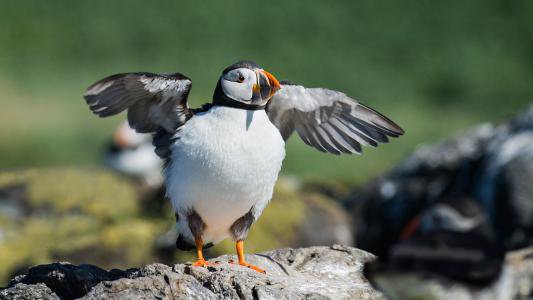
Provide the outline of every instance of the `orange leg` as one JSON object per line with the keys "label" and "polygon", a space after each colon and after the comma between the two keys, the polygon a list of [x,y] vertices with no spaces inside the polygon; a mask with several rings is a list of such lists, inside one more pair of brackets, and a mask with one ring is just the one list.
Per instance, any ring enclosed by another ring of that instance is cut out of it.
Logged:
{"label": "orange leg", "polygon": [[196,240],[195,238],[195,242],[197,250],[197,254],[198,258],[196,262],[192,265],[195,266],[206,267],[210,264],[204,259],[203,252],[203,242],[201,238],[197,238]]}
{"label": "orange leg", "polygon": [[248,263],[245,261],[244,250],[244,241],[242,240],[240,240],[236,242],[236,248],[238,259],[239,266],[240,265],[247,267],[260,273],[266,273],[265,270],[262,269],[258,267]]}

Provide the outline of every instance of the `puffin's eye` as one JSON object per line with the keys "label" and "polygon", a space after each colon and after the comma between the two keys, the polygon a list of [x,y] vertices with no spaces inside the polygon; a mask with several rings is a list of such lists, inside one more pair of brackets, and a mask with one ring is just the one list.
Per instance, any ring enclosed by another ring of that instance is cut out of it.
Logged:
{"label": "puffin's eye", "polygon": [[239,73],[238,81],[241,83],[245,80],[245,77],[241,74]]}

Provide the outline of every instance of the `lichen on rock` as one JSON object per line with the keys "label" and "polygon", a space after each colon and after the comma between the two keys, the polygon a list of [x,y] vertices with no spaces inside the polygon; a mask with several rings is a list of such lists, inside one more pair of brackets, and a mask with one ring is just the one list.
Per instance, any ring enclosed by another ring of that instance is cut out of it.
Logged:
{"label": "lichen on rock", "polygon": [[5,282],[8,276],[29,265],[44,263],[60,259],[68,259],[79,263],[87,259],[107,267],[113,264],[136,264],[145,263],[151,258],[152,244],[158,233],[162,231],[161,221],[147,219],[142,217],[136,199],[136,192],[131,183],[104,170],[96,168],[51,168],[8,171],[0,173],[0,225],[0,282]]}

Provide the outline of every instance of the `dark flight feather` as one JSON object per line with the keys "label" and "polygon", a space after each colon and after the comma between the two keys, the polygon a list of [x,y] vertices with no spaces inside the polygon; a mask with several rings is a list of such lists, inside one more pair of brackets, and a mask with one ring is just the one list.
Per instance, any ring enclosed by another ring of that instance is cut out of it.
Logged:
{"label": "dark flight feather", "polygon": [[270,120],[280,131],[282,136],[286,141],[295,130],[302,140],[307,144],[321,151],[335,154],[348,153],[358,153],[362,151],[361,145],[376,146],[380,143],[388,143],[388,137],[398,137],[404,133],[403,129],[382,114],[350,98],[343,93],[321,88],[307,88],[282,81],[282,87],[271,99],[266,109]]}
{"label": "dark flight feather", "polygon": [[117,74],[107,77],[91,85],[85,93],[84,97],[92,112],[101,117],[113,116],[127,109],[129,125],[139,133],[154,132],[163,127],[167,132],[172,132],[187,121],[192,115],[192,111],[188,108],[187,99],[191,86],[191,80],[181,73],[165,74],[158,74],[143,72]]}

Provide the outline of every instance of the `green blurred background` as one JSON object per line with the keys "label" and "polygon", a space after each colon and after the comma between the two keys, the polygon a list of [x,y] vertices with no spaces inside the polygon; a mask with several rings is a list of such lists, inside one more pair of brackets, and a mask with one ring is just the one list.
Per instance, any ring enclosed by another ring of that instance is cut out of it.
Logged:
{"label": "green blurred background", "polygon": [[160,1],[154,3],[143,1],[2,1],[0,12],[0,168],[52,165],[90,165],[100,163],[101,146],[109,137],[114,127],[125,115],[101,120],[90,113],[81,96],[87,86],[105,76],[118,72],[137,71],[165,72],[180,71],[193,79],[191,98],[193,106],[209,101],[218,76],[223,68],[239,59],[253,59],[281,79],[287,79],[311,87],[317,86],[340,90],[386,114],[406,129],[405,137],[376,149],[366,149],[365,155],[336,157],[307,148],[296,138],[291,139],[283,172],[317,179],[334,178],[353,183],[362,182],[390,167],[420,143],[437,140],[477,122],[499,120],[526,106],[533,98],[533,3],[529,1],[298,1]]}
{"label": "green blurred background", "polygon": [[[153,240],[173,225],[172,212],[166,207],[155,213],[146,210],[145,204],[133,201],[135,189],[131,184],[101,169],[102,149],[124,115],[101,120],[90,113],[82,97],[85,88],[95,81],[110,74],[129,71],[182,72],[194,80],[190,99],[193,107],[208,102],[221,70],[239,59],[253,59],[278,77],[311,87],[326,87],[344,92],[387,115],[406,130],[405,136],[377,149],[366,148],[363,156],[336,156],[321,153],[304,145],[296,136],[291,139],[282,172],[308,181],[338,183],[345,187],[358,185],[387,170],[421,143],[434,142],[480,122],[499,121],[526,107],[533,98],[533,2],[495,0],[447,1],[130,1],[1,1],[0,9],[0,171],[1,195],[23,191],[24,206],[28,212],[23,218],[0,214],[0,284],[29,265],[57,260],[92,263],[105,267],[128,267],[154,261]],[[326,208],[321,195],[297,194],[279,184],[272,203],[252,233],[249,251],[256,251],[290,245],[292,225],[302,221],[302,212],[311,199]],[[229,252],[233,245],[227,243],[214,251]]]}

